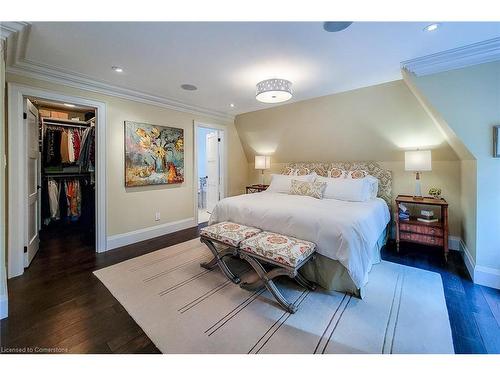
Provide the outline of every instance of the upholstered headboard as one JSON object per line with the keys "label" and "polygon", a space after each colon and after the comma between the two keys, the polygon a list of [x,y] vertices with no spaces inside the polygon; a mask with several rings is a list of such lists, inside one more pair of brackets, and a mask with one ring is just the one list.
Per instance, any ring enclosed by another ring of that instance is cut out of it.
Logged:
{"label": "upholstered headboard", "polygon": [[327,177],[333,168],[339,168],[346,171],[361,170],[365,170],[371,175],[379,179],[379,185],[378,196],[386,201],[390,210],[392,207],[392,172],[384,169],[376,162],[369,161],[365,162],[362,161],[358,162],[301,162],[287,163],[281,172],[283,174],[289,174],[290,170],[296,170],[298,175],[308,174],[314,172],[319,175]]}

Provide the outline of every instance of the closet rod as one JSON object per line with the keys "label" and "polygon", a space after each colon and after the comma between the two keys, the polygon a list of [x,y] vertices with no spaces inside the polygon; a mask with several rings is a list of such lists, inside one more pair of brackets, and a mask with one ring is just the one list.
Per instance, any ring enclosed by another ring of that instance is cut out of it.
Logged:
{"label": "closet rod", "polygon": [[48,173],[41,177],[46,178],[65,178],[84,177],[88,177],[90,176],[90,172],[81,172],[83,173],[79,173],[69,174],[71,173],[63,174],[65,173],[58,174],[54,174]]}

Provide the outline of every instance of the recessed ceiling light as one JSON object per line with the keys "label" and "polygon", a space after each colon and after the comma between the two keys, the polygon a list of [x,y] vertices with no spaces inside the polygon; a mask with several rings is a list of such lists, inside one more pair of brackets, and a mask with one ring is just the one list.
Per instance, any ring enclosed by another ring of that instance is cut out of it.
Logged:
{"label": "recessed ceiling light", "polygon": [[118,66],[112,66],[112,70],[114,70],[114,71],[119,73],[123,72],[123,68],[122,68]]}
{"label": "recessed ceiling light", "polygon": [[278,103],[283,102],[289,100],[292,96],[292,92],[291,88],[292,84],[290,81],[283,79],[268,79],[257,83],[256,98],[259,101],[265,103]]}
{"label": "recessed ceiling light", "polygon": [[74,107],[76,106],[74,104],[64,103],[64,106],[73,108]]}
{"label": "recessed ceiling light", "polygon": [[234,108],[235,106],[232,102],[230,105],[231,108]]}
{"label": "recessed ceiling light", "polygon": [[188,91],[193,91],[197,90],[197,87],[195,85],[189,84],[183,84],[182,83],[181,88]]}
{"label": "recessed ceiling light", "polygon": [[439,24],[438,23],[434,23],[429,25],[428,25],[422,30],[429,32],[431,32],[437,30],[439,28]]}

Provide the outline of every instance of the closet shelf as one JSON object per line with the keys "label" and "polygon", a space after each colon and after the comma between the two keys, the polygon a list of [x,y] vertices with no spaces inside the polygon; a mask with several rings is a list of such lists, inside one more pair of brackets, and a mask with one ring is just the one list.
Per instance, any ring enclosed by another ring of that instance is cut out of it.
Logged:
{"label": "closet shelf", "polygon": [[71,126],[82,127],[87,128],[89,124],[85,121],[70,120],[64,119],[54,118],[42,117],[42,120],[44,124],[51,125],[66,126],[64,125]]}

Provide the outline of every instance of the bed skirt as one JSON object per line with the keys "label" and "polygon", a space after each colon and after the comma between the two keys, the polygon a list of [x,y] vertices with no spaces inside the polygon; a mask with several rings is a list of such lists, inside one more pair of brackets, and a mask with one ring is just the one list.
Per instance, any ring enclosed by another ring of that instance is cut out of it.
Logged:
{"label": "bed skirt", "polygon": [[[311,260],[301,268],[300,273],[309,280],[314,282],[323,288],[330,291],[346,292],[360,298],[363,298],[364,292],[364,288],[357,288],[349,275],[347,270],[339,261],[328,258],[320,254],[317,254],[315,259]],[[386,228],[377,241],[372,251],[373,264],[379,263],[381,260],[380,251],[387,241],[388,230]]]}

